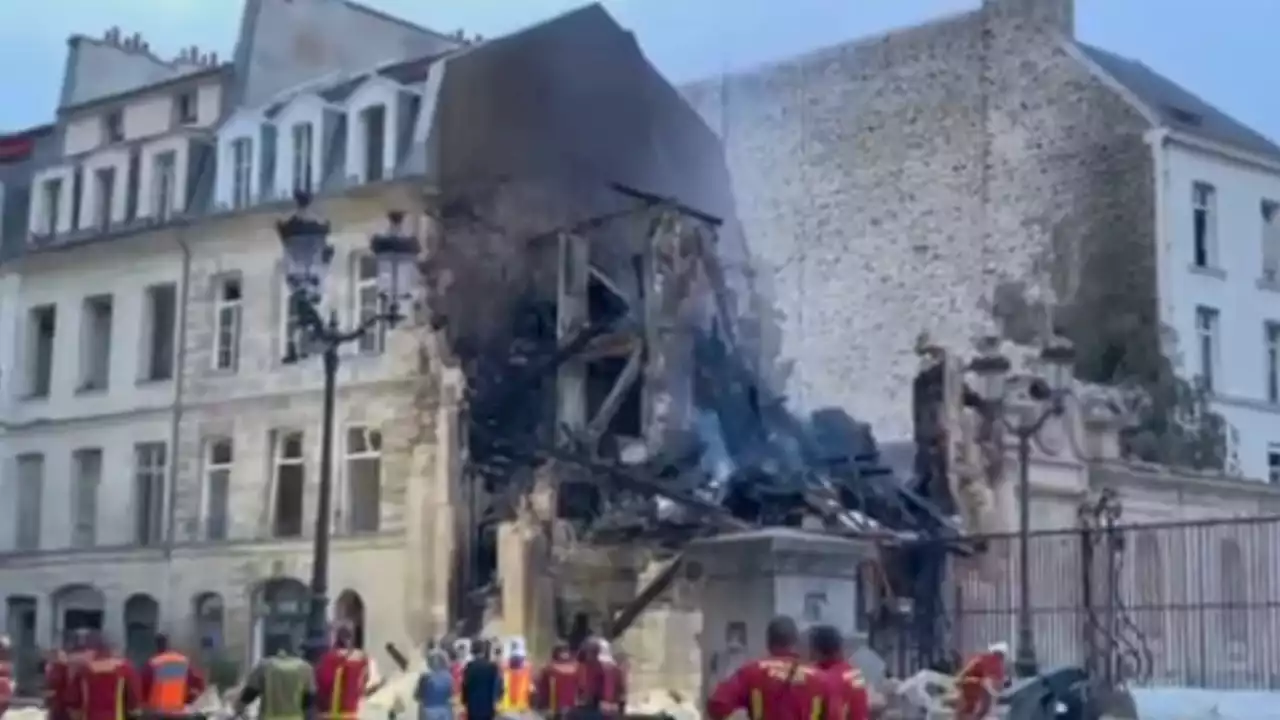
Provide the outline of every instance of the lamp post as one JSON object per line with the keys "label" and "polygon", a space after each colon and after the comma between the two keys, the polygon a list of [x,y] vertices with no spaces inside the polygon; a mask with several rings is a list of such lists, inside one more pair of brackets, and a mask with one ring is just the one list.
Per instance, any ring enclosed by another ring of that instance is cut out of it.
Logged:
{"label": "lamp post", "polygon": [[324,373],[319,494],[315,524],[310,593],[306,630],[308,656],[315,660],[327,645],[327,601],[331,527],[333,442],[336,385],[340,347],[382,327],[393,328],[405,318],[404,307],[410,302],[417,272],[416,263],[419,247],[416,238],[403,230],[404,212],[388,212],[388,231],[370,238],[369,249],[378,264],[378,306],[373,312],[363,313],[346,326],[341,324],[336,311],[323,312],[324,284],[335,251],[328,241],[330,224],[309,214],[311,196],[304,192],[296,192],[296,210],[290,217],[277,223],[277,230],[283,246],[289,310],[296,319],[297,338],[286,361],[295,362],[312,354],[320,354]]}
{"label": "lamp post", "polygon": [[1025,406],[1009,408],[1011,362],[1000,351],[1000,338],[984,337],[977,342],[978,354],[969,367],[978,378],[977,394],[982,398],[984,413],[989,422],[1000,422],[1016,436],[1019,468],[1019,522],[1018,529],[1019,551],[1019,600],[1017,620],[1015,671],[1018,677],[1030,677],[1039,673],[1035,646],[1031,607],[1030,554],[1031,496],[1029,462],[1031,439],[1037,435],[1049,419],[1063,414],[1073,378],[1074,348],[1068,339],[1056,333],[1042,349],[1040,355],[1044,375],[1021,378],[1025,383],[1026,396],[1035,403],[1030,410]]}

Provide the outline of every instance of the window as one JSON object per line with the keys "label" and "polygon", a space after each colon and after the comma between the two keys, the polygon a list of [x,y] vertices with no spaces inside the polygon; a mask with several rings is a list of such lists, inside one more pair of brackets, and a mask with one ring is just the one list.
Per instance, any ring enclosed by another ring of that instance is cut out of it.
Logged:
{"label": "window", "polygon": [[113,317],[113,298],[109,294],[85,298],[82,308],[80,351],[80,380],[76,391],[93,391],[106,389],[109,384],[109,378]]}
{"label": "window", "polygon": [[228,537],[230,488],[234,455],[233,441],[228,438],[217,438],[209,441],[206,446],[204,492],[202,513],[205,540],[224,540]]}
{"label": "window", "polygon": [[1200,182],[1195,182],[1192,190],[1194,249],[1193,264],[1202,268],[1217,267],[1217,258],[1215,217],[1216,192],[1212,185]]}
{"label": "window", "polygon": [[165,443],[140,443],[135,446],[135,481],[133,510],[135,515],[135,541],[142,545],[150,545],[160,541],[162,532],[163,503],[165,479],[167,464],[167,449]]}
{"label": "window", "polygon": [[273,533],[276,538],[301,537],[303,524],[303,502],[305,483],[305,471],[303,434],[299,432],[276,432],[274,441],[275,484],[273,522]]}
{"label": "window", "polygon": [[44,474],[44,456],[37,453],[21,454],[16,458],[17,498],[17,514],[15,526],[15,549],[22,551],[32,551],[40,549],[41,521]]}
{"label": "window", "polygon": [[71,546],[78,548],[93,547],[96,543],[96,531],[98,507],[98,498],[102,473],[102,450],[98,448],[84,448],[74,451],[73,458],[74,484],[72,488],[72,529]]}
{"label": "window", "polygon": [[1267,401],[1274,404],[1280,402],[1280,323],[1267,321],[1264,325],[1264,336],[1266,348],[1266,367]]}
{"label": "window", "polygon": [[171,380],[174,372],[176,305],[176,284],[169,283],[147,287],[146,293],[144,327],[145,345],[143,355],[142,379],[149,381]]}
{"label": "window", "polygon": [[384,179],[386,109],[385,105],[376,105],[365,109],[361,113],[361,118],[365,155],[364,182],[375,182]]}
{"label": "window", "polygon": [[59,231],[60,211],[60,203],[62,198],[63,178],[55,178],[44,181],[41,187],[43,199],[42,207],[43,211],[40,220],[39,231],[46,234],[55,234]]}
{"label": "window", "polygon": [[234,141],[231,146],[232,154],[232,205],[236,208],[246,208],[252,203],[253,143],[252,138],[241,138]]}
{"label": "window", "polygon": [[[379,284],[379,268],[377,259],[370,254],[361,254],[356,257],[353,270],[355,285],[353,294],[356,305],[354,314],[358,322],[363,322],[377,315],[381,309],[381,298]],[[375,354],[383,351],[385,340],[385,325],[378,323],[366,332],[357,340],[360,353]]]}
{"label": "window", "polygon": [[1280,282],[1280,204],[1272,200],[1262,200],[1260,205],[1262,224],[1262,279],[1267,282]]}
{"label": "window", "polygon": [[380,431],[365,427],[352,427],[347,429],[345,451],[345,474],[348,512],[347,525],[349,531],[355,533],[377,532],[380,526],[381,490],[381,460],[382,438]]}
{"label": "window", "polygon": [[293,126],[292,131],[293,167],[292,186],[295,191],[301,190],[310,192],[313,188],[313,125],[309,123],[298,123]]}
{"label": "window", "polygon": [[106,229],[111,223],[113,218],[114,195],[116,174],[114,167],[98,168],[94,173],[94,202],[92,223],[94,227]]}
{"label": "window", "polygon": [[1268,453],[1267,457],[1268,463],[1268,481],[1272,484],[1280,484],[1280,444],[1271,444],[1268,448]]}
{"label": "window", "polygon": [[282,362],[286,364],[293,364],[304,358],[306,354],[306,348],[305,344],[306,336],[297,307],[293,301],[292,293],[286,281],[282,288],[282,302],[281,349]]}
{"label": "window", "polygon": [[221,277],[216,283],[215,316],[216,331],[213,364],[215,370],[233,371],[237,369],[242,315],[242,281],[239,275]]}
{"label": "window", "polygon": [[174,110],[175,124],[182,125],[188,125],[198,123],[198,94],[194,91],[182,92],[175,98],[174,105]]}
{"label": "window", "polygon": [[123,141],[125,136],[124,132],[123,115],[122,110],[116,110],[106,113],[103,117],[103,127],[104,143],[113,143]]}
{"label": "window", "polygon": [[56,334],[56,305],[44,305],[30,309],[28,335],[30,339],[27,356],[27,396],[33,398],[44,398],[50,396]]}
{"label": "window", "polygon": [[176,185],[176,154],[173,150],[156,154],[152,160],[152,192],[151,196],[152,216],[161,221],[169,219],[175,207]]}
{"label": "window", "polygon": [[1218,310],[1201,306],[1196,308],[1196,327],[1198,344],[1199,378],[1203,388],[1207,391],[1212,391],[1215,386],[1215,376],[1218,342],[1218,325],[1219,315]]}

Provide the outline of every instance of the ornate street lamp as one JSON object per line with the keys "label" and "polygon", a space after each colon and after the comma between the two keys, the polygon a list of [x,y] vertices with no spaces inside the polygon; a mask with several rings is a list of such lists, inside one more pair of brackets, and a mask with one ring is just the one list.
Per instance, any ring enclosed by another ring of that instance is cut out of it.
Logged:
{"label": "ornate street lamp", "polygon": [[1060,416],[1064,410],[1064,400],[1071,391],[1075,353],[1071,341],[1057,332],[1041,349],[1042,377],[1036,376],[1021,379],[1026,383],[1027,396],[1037,404],[1029,413],[1025,407],[1011,408],[1008,403],[1011,362],[1000,351],[1000,339],[996,337],[983,337],[976,342],[977,355],[969,367],[977,378],[976,392],[983,400],[983,411],[990,422],[1000,422],[1017,436],[1019,467],[1019,596],[1015,668],[1018,677],[1032,677],[1038,672],[1031,608],[1030,569],[1030,514],[1031,502],[1029,460],[1031,439],[1036,436],[1051,417]]}
{"label": "ornate street lamp", "polygon": [[417,239],[403,229],[404,212],[388,212],[388,230],[369,239],[370,250],[378,264],[379,303],[376,312],[355,319],[351,326],[342,326],[335,311],[330,311],[327,318],[322,312],[323,286],[335,251],[328,241],[330,224],[309,214],[311,196],[299,191],[294,197],[297,207],[292,216],[276,224],[283,247],[289,308],[296,318],[299,341],[294,344],[297,356],[319,353],[323,361],[324,379],[319,496],[315,524],[312,573],[307,621],[307,651],[312,660],[317,658],[327,644],[327,602],[331,520],[333,443],[336,383],[340,347],[382,327],[395,328],[406,316],[404,311],[412,302],[417,283],[417,259],[419,248]]}

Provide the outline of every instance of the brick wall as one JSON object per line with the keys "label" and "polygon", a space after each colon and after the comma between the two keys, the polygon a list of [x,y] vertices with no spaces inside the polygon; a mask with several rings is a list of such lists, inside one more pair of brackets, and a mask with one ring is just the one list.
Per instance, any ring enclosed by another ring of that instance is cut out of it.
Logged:
{"label": "brick wall", "polygon": [[[792,403],[810,409],[835,403],[874,423],[882,440],[909,434],[909,382],[917,366],[911,352],[916,334],[926,329],[947,346],[965,345],[991,322],[996,288],[1017,290],[1017,281],[1034,280],[1074,302],[1062,319],[1081,323],[1100,305],[1153,314],[1152,185],[1142,117],[1082,62],[1067,38],[1039,17],[1016,11],[1030,3],[1009,1],[989,12],[978,11],[835,47],[725,78],[713,78],[684,88],[685,95],[724,140],[738,208],[750,250],[782,313],[782,355],[797,362],[786,388]],[[1125,267],[1129,272],[1099,293],[1080,280],[1099,264]]]}

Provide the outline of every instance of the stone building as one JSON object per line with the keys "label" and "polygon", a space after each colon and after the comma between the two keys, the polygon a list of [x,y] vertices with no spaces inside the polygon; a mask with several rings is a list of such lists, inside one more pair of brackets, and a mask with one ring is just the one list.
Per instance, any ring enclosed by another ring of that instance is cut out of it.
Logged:
{"label": "stone building", "polygon": [[[380,655],[388,641],[406,648],[451,629],[461,613],[457,558],[477,534],[461,491],[459,337],[508,329],[482,327],[485,313],[528,286],[556,290],[558,237],[592,229],[593,218],[622,214],[648,220],[646,194],[692,199],[701,208],[731,216],[722,172],[706,172],[708,154],[720,152],[710,131],[642,56],[633,38],[596,5],[475,47],[331,0],[250,0],[234,64],[203,62],[191,72],[64,108],[54,132],[59,141],[81,143],[37,169],[20,251],[1,266],[5,367],[34,368],[48,400],[28,398],[27,374],[9,372],[0,421],[0,508],[0,594],[6,598],[3,620],[26,662],[75,627],[97,627],[135,656],[145,653],[157,628],[167,630],[186,647],[247,662],[274,642],[302,634],[316,516],[322,374],[301,341],[286,299],[277,223],[293,212],[292,191],[313,192],[315,211],[329,220],[334,252],[323,301],[346,327],[369,314],[378,300],[366,249],[371,235],[386,231],[390,209],[407,213],[406,226],[434,257],[428,301],[401,329],[363,336],[342,355],[337,402],[332,562],[333,613],[355,621],[365,644]],[[618,230],[586,269],[599,284],[640,294]],[[461,199],[482,211],[453,233],[487,235],[489,256],[465,242],[442,246],[441,232]],[[260,44],[299,32],[297,67],[287,68]],[[144,41],[109,38],[80,45],[151,57]],[[385,44],[361,35],[358,49],[344,48],[351,24],[382,23]],[[451,285],[443,275],[465,276],[466,262],[490,275],[491,286]],[[590,79],[565,82],[564,64],[598,69]],[[83,332],[64,332],[66,308],[85,318]],[[535,97],[511,87],[554,89]],[[698,157],[693,170],[670,158]],[[387,56],[360,55],[379,46]]]}
{"label": "stone building", "polygon": [[[1239,465],[1250,478],[1268,475],[1275,373],[1263,314],[1269,295],[1256,270],[1273,252],[1268,228],[1280,148],[1146,66],[1075,40],[1073,0],[984,0],[979,9],[817,51],[775,64],[686,86],[685,94],[723,138],[748,246],[781,311],[781,357],[797,366],[784,388],[792,402],[809,409],[822,402],[845,406],[890,439],[907,435],[912,340],[923,328],[947,344],[965,343],[994,321],[1020,341],[1045,325],[1030,309],[1059,304],[1057,319],[1073,329],[1091,381],[1115,380],[1114,356],[1122,349],[1133,357],[1162,348],[1161,326],[1178,338],[1186,376],[1212,374],[1219,409],[1236,429]],[[1192,210],[1193,194],[1217,187],[1217,206]],[[1227,235],[1248,239],[1209,257],[1206,243]]]}

